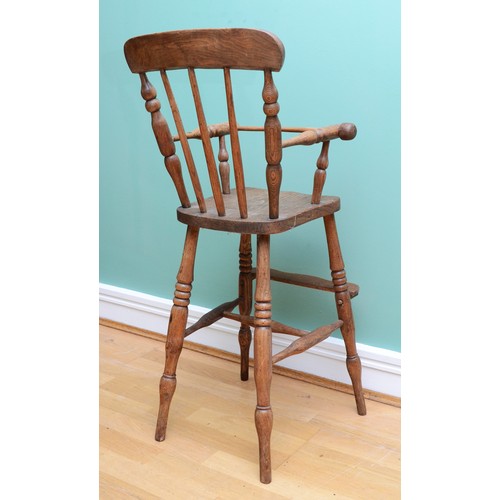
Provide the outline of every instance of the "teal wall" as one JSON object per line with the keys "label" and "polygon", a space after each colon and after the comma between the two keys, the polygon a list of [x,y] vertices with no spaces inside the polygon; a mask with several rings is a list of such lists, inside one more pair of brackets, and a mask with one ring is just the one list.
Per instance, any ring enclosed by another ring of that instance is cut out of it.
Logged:
{"label": "teal wall", "polygon": [[[353,303],[359,343],[400,351],[400,2],[396,0],[317,0],[312,2],[257,0],[250,2],[188,0],[184,2],[169,0],[100,0],[100,282],[171,299],[186,227],[176,221],[177,198],[151,132],[149,116],[140,97],[138,76],[130,73],[123,55],[123,43],[130,37],[152,32],[201,27],[256,27],[276,33],[287,48],[284,67],[275,79],[279,91],[280,117],[283,126],[319,126],[349,121],[358,125],[358,137],[352,142],[332,141],[330,164],[324,193],[340,195],[343,204],[337,220],[348,278],[362,287]],[[201,231],[191,303],[209,308],[237,296],[238,236],[230,234]],[[272,266],[277,268],[329,277],[323,225],[321,219],[271,239]],[[273,283],[273,316],[276,320],[309,329],[331,321],[335,308],[330,294]],[[319,147],[315,146],[284,150],[282,190],[310,191]],[[239,123],[262,124],[261,75],[236,75],[235,96]],[[246,138],[243,151],[249,184],[264,186],[265,164],[257,137]],[[221,74],[210,72],[201,79],[202,95],[210,101],[207,112],[209,122],[226,121],[225,115],[217,115]],[[181,110],[191,106],[185,93],[177,91]],[[184,75],[175,75],[173,84],[180,85]],[[172,119],[162,95],[166,119]],[[185,128],[196,127],[189,120]],[[201,150],[194,155],[201,158]]]}

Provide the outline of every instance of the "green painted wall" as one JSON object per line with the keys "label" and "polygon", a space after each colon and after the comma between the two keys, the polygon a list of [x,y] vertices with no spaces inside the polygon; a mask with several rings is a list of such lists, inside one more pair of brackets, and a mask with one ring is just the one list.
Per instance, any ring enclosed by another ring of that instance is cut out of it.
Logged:
{"label": "green painted wall", "polygon": [[[396,0],[318,0],[309,3],[288,0],[240,2],[232,0],[147,1],[100,0],[100,282],[168,298],[172,295],[186,227],[176,221],[177,198],[157,148],[139,90],[139,78],[129,72],[123,54],[123,43],[130,37],[151,32],[202,27],[256,27],[277,33],[286,47],[285,65],[275,79],[279,94],[281,124],[321,126],[350,120],[358,126],[358,137],[352,142],[333,141],[325,193],[340,195],[343,204],[337,218],[348,278],[361,286],[361,294],[353,301],[359,343],[400,351],[400,2]],[[201,231],[191,303],[209,308],[236,296],[238,257],[238,236]],[[329,277],[329,273],[322,220],[271,239],[272,265],[277,268]],[[329,322],[335,313],[331,294],[273,283],[273,318],[308,329]],[[310,191],[319,147],[284,150],[282,190]],[[239,122],[262,125],[261,74],[237,74],[236,103]],[[264,186],[265,162],[260,152],[260,142],[253,136],[244,140],[243,151],[249,184]],[[207,112],[209,122],[226,121],[226,117],[217,113],[223,95],[218,91],[223,77],[213,70],[201,78],[202,96],[210,102]],[[187,94],[178,90],[179,106],[187,111],[191,105]],[[176,74],[173,83],[179,87],[185,75]],[[168,120],[170,116],[165,99],[163,109]],[[195,127],[194,120],[186,123],[186,128]],[[201,146],[195,156],[201,158]]]}

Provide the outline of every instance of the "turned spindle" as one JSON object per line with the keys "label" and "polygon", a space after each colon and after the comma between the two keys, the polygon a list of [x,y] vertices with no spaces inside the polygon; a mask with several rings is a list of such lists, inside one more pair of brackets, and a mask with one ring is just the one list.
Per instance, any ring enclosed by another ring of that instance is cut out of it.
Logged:
{"label": "turned spindle", "polygon": [[141,85],[141,94],[145,102],[146,109],[151,115],[153,131],[159,148],[161,153],[164,157],[165,166],[173,181],[182,207],[187,208],[191,206],[182,175],[180,161],[176,153],[175,145],[167,123],[164,117],[160,111],[161,105],[160,101],[156,98],[157,94],[155,87],[149,81],[145,73],[140,73]]}
{"label": "turned spindle", "polygon": [[199,228],[189,226],[187,229],[182,260],[177,277],[174,294],[173,305],[171,310],[165,349],[165,362],[164,371],[160,381],[160,400],[155,437],[156,441],[164,441],[170,405],[176,386],[176,370],[180,354],[182,350],[187,320],[194,273],[194,264],[199,232]]}
{"label": "turned spindle", "polygon": [[334,214],[324,217],[324,223],[327,241],[331,273],[335,295],[336,307],[339,320],[343,321],[341,328],[341,332],[346,348],[346,364],[349,375],[351,379],[357,407],[357,411],[359,415],[366,415],[366,409],[361,380],[361,362],[358,355],[355,338],[355,329],[354,320],[345,269],[339,242]]}
{"label": "turned spindle", "polygon": [[317,168],[314,176],[313,191],[311,201],[312,204],[319,204],[321,200],[322,191],[325,183],[326,177],[326,170],[329,164],[328,155],[329,146],[330,142],[328,141],[322,144],[321,152],[316,164]]}
{"label": "turned spindle", "polygon": [[206,211],[206,206],[204,197],[200,182],[194,161],[185,131],[181,116],[178,108],[170,82],[165,70],[162,70],[160,73],[171,109],[178,133],[177,139],[173,136],[173,140],[180,140],[183,151],[197,201],[200,212],[205,213]]}
{"label": "turned spindle", "polygon": [[219,150],[218,154],[219,166],[219,172],[221,180],[222,190],[223,194],[230,194],[230,167],[228,162],[229,156],[227,149],[226,150],[225,137],[223,136],[219,136]]}
{"label": "turned spindle", "polygon": [[271,483],[271,464],[270,441],[273,419],[270,398],[272,371],[272,313],[270,279],[270,235],[257,235],[257,267],[256,276],[255,309],[254,354],[254,373],[257,396],[257,404],[255,412],[255,421],[259,442],[260,481],[266,484]]}
{"label": "turned spindle", "polygon": [[269,219],[275,219],[279,217],[279,195],[282,176],[282,169],[280,164],[282,157],[282,148],[281,125],[278,116],[280,107],[277,101],[278,97],[278,92],[273,80],[271,70],[264,70],[264,86],[262,94],[264,102],[263,109],[266,116],[264,128],[265,140],[265,148],[267,165],[266,172],[266,180],[268,189],[269,203]]}
{"label": "turned spindle", "polygon": [[[251,234],[243,234],[240,236],[239,259],[239,280],[238,284],[239,294],[239,311],[240,315],[246,316],[250,314],[252,307],[253,277],[252,272],[252,263]],[[241,323],[238,337],[240,348],[241,357],[240,364],[240,377],[242,381],[248,380],[249,364],[249,351],[252,339],[251,329],[248,324]]]}

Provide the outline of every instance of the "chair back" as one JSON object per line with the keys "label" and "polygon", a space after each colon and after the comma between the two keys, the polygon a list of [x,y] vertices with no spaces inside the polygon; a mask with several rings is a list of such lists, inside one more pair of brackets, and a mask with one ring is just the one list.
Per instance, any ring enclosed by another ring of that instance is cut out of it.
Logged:
{"label": "chair back", "polygon": [[[264,77],[263,96],[265,119],[263,130],[265,138],[266,174],[269,202],[269,218],[274,219],[279,217],[279,192],[281,183],[282,133],[279,117],[278,92],[274,83],[272,73],[281,69],[284,59],[284,46],[274,34],[260,30],[239,28],[235,29],[200,29],[164,32],[135,37],[126,42],[124,48],[126,60],[131,71],[140,75],[141,91],[147,111],[151,114],[152,128],[166,167],[174,183],[182,207],[187,208],[191,206],[184,181],[180,161],[176,153],[175,142],[180,141],[186,162],[189,175],[200,212],[207,212],[205,198],[189,143],[190,138],[201,138],[211,190],[218,216],[225,216],[224,195],[229,193],[229,159],[225,145],[225,136],[230,135],[232,161],[238,205],[241,218],[248,218],[248,209],[239,134],[240,130],[250,130],[254,127],[238,127],[233,97],[231,70],[235,69],[263,71]],[[196,73],[197,69],[220,69],[223,73],[227,106],[228,123],[207,125]],[[187,70],[199,128],[191,133],[186,132],[167,72],[172,70]],[[160,73],[177,131],[177,135],[172,135],[170,128],[160,110],[161,106],[156,90],[149,80],[147,74],[156,71]],[[219,138],[219,176],[211,140],[214,136]]]}

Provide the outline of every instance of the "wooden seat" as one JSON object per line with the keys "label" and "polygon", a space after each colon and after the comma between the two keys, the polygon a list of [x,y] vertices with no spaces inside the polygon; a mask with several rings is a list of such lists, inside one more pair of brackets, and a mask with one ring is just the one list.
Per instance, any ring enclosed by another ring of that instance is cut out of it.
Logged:
{"label": "wooden seat", "polygon": [[248,204],[248,217],[244,219],[240,217],[236,190],[232,189],[228,195],[224,195],[224,203],[227,214],[223,217],[218,217],[214,199],[210,198],[206,200],[207,211],[201,214],[198,205],[193,205],[189,208],[178,207],[177,212],[178,220],[186,224],[199,227],[243,234],[274,234],[283,232],[312,220],[332,214],[340,209],[340,199],[336,197],[328,197],[324,196],[319,204],[311,204],[309,195],[292,192],[280,192],[280,213],[278,218],[270,219],[268,215],[268,193],[266,189],[246,188]]}
{"label": "wooden seat", "polygon": [[[271,482],[271,434],[273,417],[270,394],[272,366],[289,356],[301,353],[330,336],[338,328],[345,342],[347,369],[352,382],[358,414],[364,415],[366,411],[361,381],[361,365],[356,348],[351,299],[358,294],[359,286],[347,282],[334,215],[340,208],[340,199],[335,196],[323,196],[330,142],[335,139],[350,140],[357,136],[354,124],[344,123],[319,128],[282,126],[279,119],[278,92],[273,80],[273,73],[281,70],[284,59],[284,46],[273,33],[252,29],[199,29],[158,33],[135,37],[125,43],[125,56],[130,70],[140,76],[141,92],[165,166],[174,183],[180,202],[177,219],[187,225],[185,244],[176,283],[166,342],[165,368],[160,381],[160,401],[155,438],[159,441],[165,440],[169,408],[176,386],[176,369],[184,338],[224,317],[240,322],[239,339],[241,354],[240,378],[248,381],[250,344],[254,339],[254,374],[257,398],[255,421],[259,445],[260,480],[265,484]],[[216,307],[186,329],[193,277],[197,242],[200,229],[240,233],[237,297]],[[331,280],[270,268],[270,235],[287,231],[318,218],[323,218]],[[272,320],[271,280],[333,293],[338,317],[329,324],[306,331]],[[264,125],[242,125],[236,119],[231,73],[234,69],[263,72]],[[281,191],[282,175],[282,148],[317,144],[322,144],[312,179],[312,194]],[[204,69],[219,69],[226,96],[225,117],[213,124],[207,123],[202,103],[197,74]],[[266,139],[262,157],[267,189],[246,187],[240,138],[241,133],[262,133]],[[186,133],[169,75],[172,70],[187,70],[199,127]],[[157,92],[147,76],[154,71],[159,73],[177,132],[173,135],[162,111]],[[204,154],[203,167],[207,169],[211,196],[206,198],[190,146],[192,140],[201,141]],[[273,331],[299,337],[282,351],[272,355],[271,342]],[[196,200],[190,200],[184,180],[186,176],[190,179]],[[252,261],[252,235],[256,235],[257,245],[256,267]],[[176,152],[176,142],[181,145],[185,162],[184,168]],[[231,188],[230,175],[231,165],[235,186]],[[214,142],[218,143],[217,163],[214,151]],[[283,133],[296,134],[286,139],[281,138]],[[226,141],[229,135],[231,162]]]}

